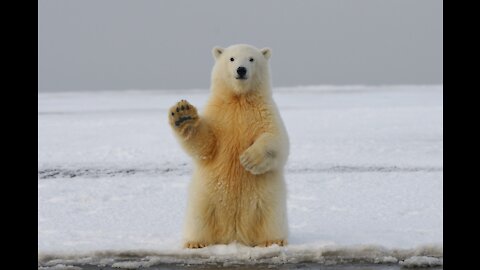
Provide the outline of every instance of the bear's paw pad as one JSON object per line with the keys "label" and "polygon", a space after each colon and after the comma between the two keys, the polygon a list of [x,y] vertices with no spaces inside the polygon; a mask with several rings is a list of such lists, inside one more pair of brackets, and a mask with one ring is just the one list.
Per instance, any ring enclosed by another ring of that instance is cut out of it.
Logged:
{"label": "bear's paw pad", "polygon": [[177,102],[177,104],[170,108],[169,113],[170,117],[170,123],[172,126],[179,127],[183,125],[184,123],[189,122],[193,122],[198,119],[198,116],[196,108],[185,100],[180,100],[182,101]]}

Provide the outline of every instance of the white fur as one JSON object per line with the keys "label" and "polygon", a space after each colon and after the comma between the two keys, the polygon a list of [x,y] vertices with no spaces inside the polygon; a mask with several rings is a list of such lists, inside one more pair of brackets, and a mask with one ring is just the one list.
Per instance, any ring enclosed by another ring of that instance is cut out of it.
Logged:
{"label": "white fur", "polygon": [[[269,68],[268,61],[271,55],[271,50],[267,48],[261,50],[248,45],[235,45],[225,49],[216,47],[211,51],[216,61],[212,73],[212,94],[202,115],[186,127],[173,128],[185,149],[192,157],[195,163],[195,169],[190,187],[184,234],[186,247],[201,247],[212,244],[224,244],[236,241],[248,245],[259,245],[266,246],[276,243],[286,244],[288,233],[286,202],[286,188],[284,178],[284,167],[288,156],[289,148],[287,133],[271,94]],[[245,80],[238,80],[236,71],[239,66],[245,67],[247,71]],[[196,113],[192,113],[192,119],[196,119]],[[174,107],[170,112],[176,112]]]}

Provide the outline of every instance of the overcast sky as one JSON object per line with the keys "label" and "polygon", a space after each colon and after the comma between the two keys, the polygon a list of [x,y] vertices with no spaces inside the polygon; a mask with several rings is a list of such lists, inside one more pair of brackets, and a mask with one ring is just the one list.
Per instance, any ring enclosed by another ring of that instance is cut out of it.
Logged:
{"label": "overcast sky", "polygon": [[435,0],[410,1],[406,0],[317,0],[307,1],[251,0],[233,1],[217,0],[213,1],[107,0],[39,0],[38,40],[38,71],[39,91],[103,90],[126,89],[172,89],[209,88],[213,59],[211,53],[212,47],[217,45],[225,47],[238,43],[247,43],[260,48],[269,46],[272,50],[271,67],[273,86],[285,86],[331,84],[443,84],[443,1]]}

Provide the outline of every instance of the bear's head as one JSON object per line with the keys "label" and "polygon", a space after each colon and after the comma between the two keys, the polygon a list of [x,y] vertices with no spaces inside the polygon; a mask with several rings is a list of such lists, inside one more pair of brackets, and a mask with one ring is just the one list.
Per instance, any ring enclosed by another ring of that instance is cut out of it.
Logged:
{"label": "bear's head", "polygon": [[252,46],[243,44],[235,45],[226,48],[214,47],[212,51],[215,60],[215,64],[212,73],[212,83],[219,83],[237,94],[243,94],[252,91],[256,91],[260,90],[269,91],[270,87],[270,79],[268,61],[271,55],[271,50],[268,48],[258,49]]}

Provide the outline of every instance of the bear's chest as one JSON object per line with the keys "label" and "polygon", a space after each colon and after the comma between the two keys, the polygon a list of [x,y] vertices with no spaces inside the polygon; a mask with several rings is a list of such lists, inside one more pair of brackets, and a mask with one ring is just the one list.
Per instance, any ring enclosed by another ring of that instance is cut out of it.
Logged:
{"label": "bear's chest", "polygon": [[247,148],[254,143],[255,139],[265,132],[270,124],[270,122],[264,109],[260,106],[246,106],[232,105],[226,108],[214,118],[215,128],[218,142],[217,146],[226,150],[233,154],[238,154],[239,151],[242,152]]}
{"label": "bear's chest", "polygon": [[256,141],[262,134],[271,130],[272,126],[272,114],[267,104],[243,102],[245,103],[214,103],[207,107],[205,116],[207,117],[215,135],[216,145],[216,150],[213,159],[204,164],[205,168],[204,172],[208,173],[208,178],[213,186],[220,185],[226,187],[217,195],[221,197],[225,196],[230,197],[232,193],[241,190],[254,187],[257,179],[263,176],[254,175],[245,170],[240,162],[240,155]]}

